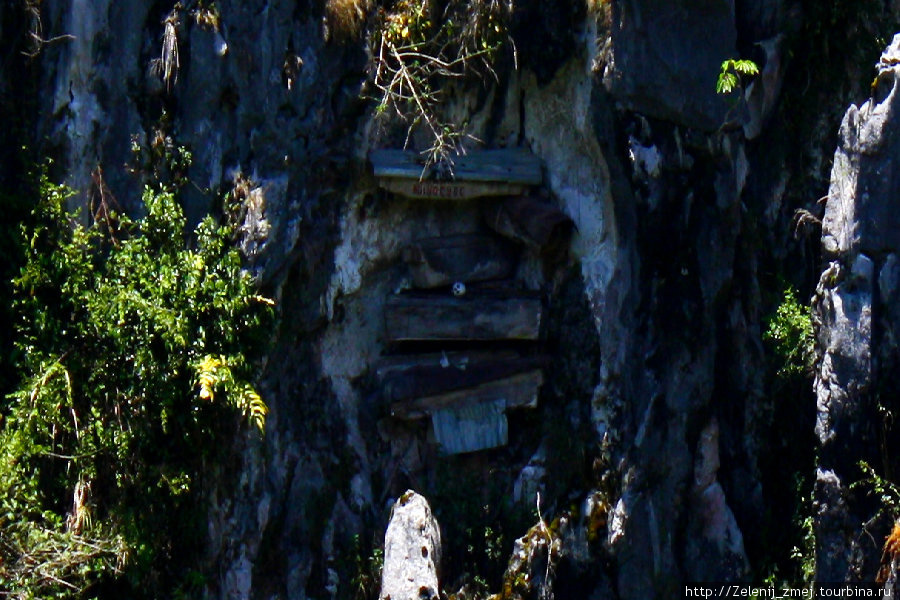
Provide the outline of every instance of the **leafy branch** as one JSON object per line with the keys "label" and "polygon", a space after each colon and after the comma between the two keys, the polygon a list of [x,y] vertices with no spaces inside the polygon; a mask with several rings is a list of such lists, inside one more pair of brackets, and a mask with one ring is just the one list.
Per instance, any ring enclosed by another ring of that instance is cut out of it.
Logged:
{"label": "leafy branch", "polygon": [[753,60],[737,59],[728,59],[722,63],[716,86],[716,93],[726,95],[744,87],[743,83],[745,79],[759,74],[759,69],[757,64]]}

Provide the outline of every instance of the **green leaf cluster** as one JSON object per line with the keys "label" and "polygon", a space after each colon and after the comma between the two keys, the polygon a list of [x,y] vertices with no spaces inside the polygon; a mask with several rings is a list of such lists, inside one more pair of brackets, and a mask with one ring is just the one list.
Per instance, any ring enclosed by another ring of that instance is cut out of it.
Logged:
{"label": "green leaf cluster", "polygon": [[862,478],[849,484],[851,490],[863,489],[869,494],[877,497],[879,504],[878,513],[886,512],[895,522],[900,516],[900,487],[894,483],[878,474],[867,461],[859,460],[857,465],[862,473]]}
{"label": "green leaf cluster", "polygon": [[719,94],[730,94],[736,89],[742,87],[742,78],[755,76],[759,74],[759,69],[757,64],[753,60],[735,59],[728,59],[722,63],[716,86],[716,92]]}
{"label": "green leaf cluster", "polygon": [[273,302],[257,294],[257,287],[231,242],[233,230],[208,217],[188,236],[183,213],[172,190],[144,190],[145,217],[135,220],[110,212],[88,227],[65,209],[72,192],[44,179],[32,229],[23,230],[26,264],[14,281],[17,346],[21,383],[0,411],[0,587],[18,598],[79,597],[124,569],[141,593],[152,597],[177,568],[177,562],[202,540],[203,520],[199,512],[204,461],[215,458],[224,434],[232,432],[241,413],[262,432],[267,409],[252,383],[254,368],[250,358],[261,350]]}
{"label": "green leaf cluster", "polygon": [[767,329],[762,338],[773,346],[774,353],[780,364],[776,374],[780,377],[810,374],[815,362],[815,340],[813,332],[810,308],[799,303],[794,288],[788,287],[785,291],[782,301],[777,308],[775,313],[769,320]]}
{"label": "green leaf cluster", "polygon": [[353,538],[352,552],[353,556],[353,567],[354,573],[351,579],[350,587],[354,600],[366,600],[378,598],[381,585],[381,579],[384,561],[384,550],[380,547],[372,548],[370,553],[366,556],[360,537],[357,533]]}

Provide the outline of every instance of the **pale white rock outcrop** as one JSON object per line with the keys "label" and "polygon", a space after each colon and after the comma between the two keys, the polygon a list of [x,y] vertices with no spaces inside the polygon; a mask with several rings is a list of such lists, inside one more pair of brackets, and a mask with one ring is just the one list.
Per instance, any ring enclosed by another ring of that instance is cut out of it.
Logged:
{"label": "pale white rock outcrop", "polygon": [[380,600],[430,600],[439,598],[439,587],[438,572],[441,554],[441,539],[439,526],[426,499],[422,496],[410,490],[400,497],[392,508],[390,521],[385,535],[384,554]]}

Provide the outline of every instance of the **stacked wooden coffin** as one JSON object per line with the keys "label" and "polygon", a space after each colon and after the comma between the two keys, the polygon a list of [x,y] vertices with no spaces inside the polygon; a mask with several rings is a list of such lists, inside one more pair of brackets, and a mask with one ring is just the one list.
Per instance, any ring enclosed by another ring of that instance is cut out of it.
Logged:
{"label": "stacked wooden coffin", "polygon": [[455,158],[452,169],[425,171],[414,153],[384,150],[369,156],[381,186],[392,193],[435,201],[466,202],[479,198],[485,221],[483,231],[415,240],[403,253],[412,289],[389,297],[385,306],[385,341],[391,354],[382,358],[375,371],[393,418],[406,420],[429,419],[440,450],[446,454],[467,453],[508,444],[507,410],[536,407],[547,361],[538,351],[544,310],[538,294],[524,291],[513,280],[523,245],[541,248],[567,234],[571,226],[569,219],[549,203],[525,194],[542,180],[539,159],[519,150],[486,151]]}

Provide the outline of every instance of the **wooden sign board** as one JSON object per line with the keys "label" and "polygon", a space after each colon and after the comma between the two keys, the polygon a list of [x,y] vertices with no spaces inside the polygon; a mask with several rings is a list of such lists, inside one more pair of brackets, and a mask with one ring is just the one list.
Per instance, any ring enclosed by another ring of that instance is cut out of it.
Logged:
{"label": "wooden sign board", "polygon": [[457,340],[461,341],[508,340],[535,340],[539,339],[542,316],[542,306],[539,298],[527,296],[511,297],[491,297],[468,295],[460,298],[434,295],[398,295],[390,298],[385,306],[385,339],[389,342],[430,341]]}
{"label": "wooden sign board", "polygon": [[524,193],[529,186],[539,185],[542,181],[541,163],[539,159],[525,149],[502,149],[478,151],[451,157],[448,163],[426,166],[422,156],[416,153],[400,150],[377,150],[370,153],[369,157],[375,175],[380,181],[381,187],[391,192],[412,198],[463,200],[486,196],[516,195]]}

